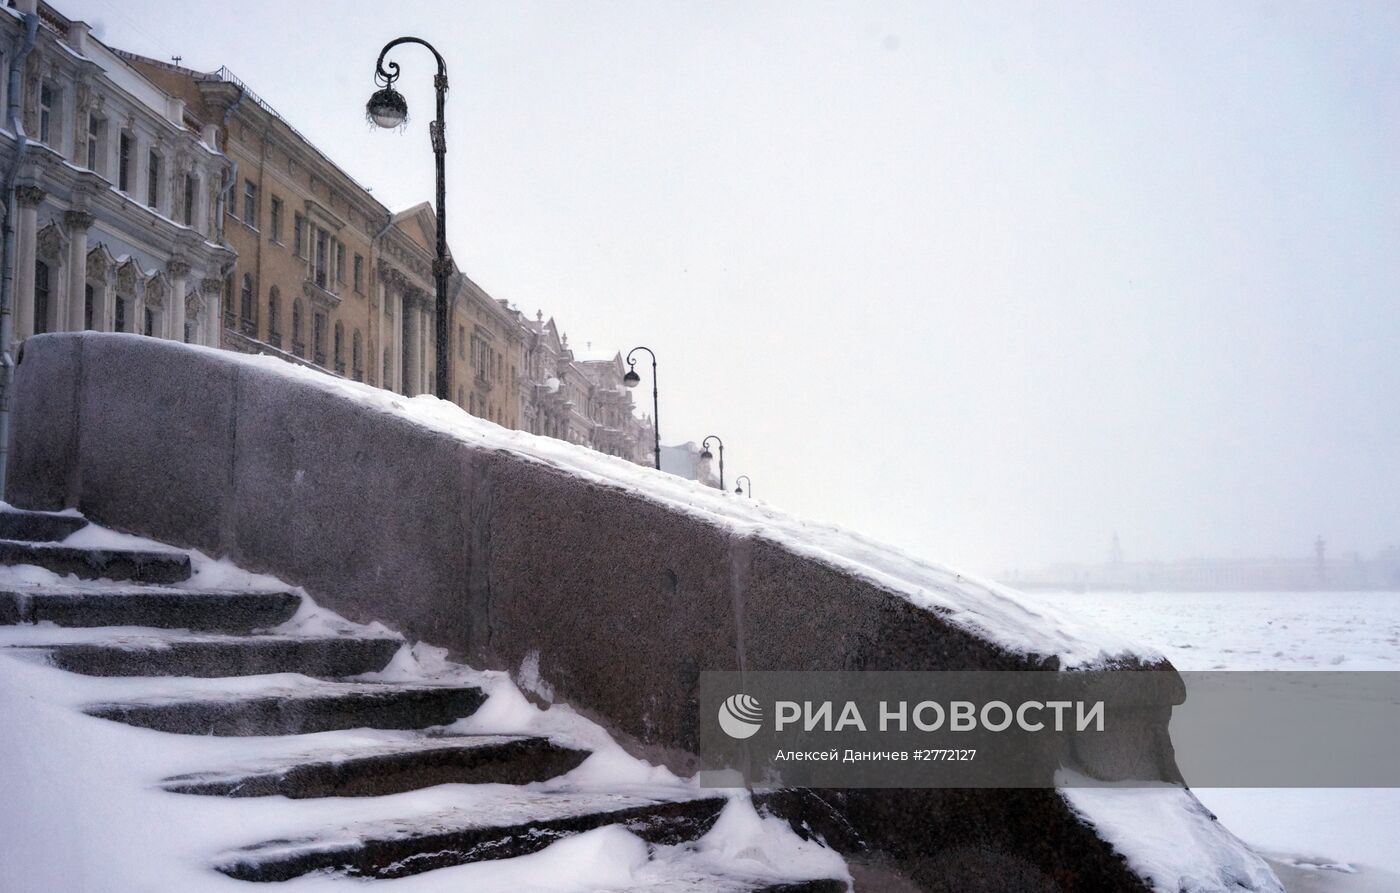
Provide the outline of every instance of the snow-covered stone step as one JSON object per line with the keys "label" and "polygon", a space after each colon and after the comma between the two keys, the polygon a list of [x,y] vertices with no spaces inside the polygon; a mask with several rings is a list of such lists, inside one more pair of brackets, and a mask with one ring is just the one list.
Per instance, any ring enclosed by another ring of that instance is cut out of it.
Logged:
{"label": "snow-covered stone step", "polygon": [[631,886],[616,888],[618,893],[847,893],[849,886],[846,881],[832,878],[804,880],[777,881],[739,874],[732,875],[701,871],[680,869],[659,871],[660,878],[643,880]]}
{"label": "snow-covered stone step", "polygon": [[[576,788],[565,785],[534,785],[524,788],[437,789],[444,797],[465,790],[466,802],[413,815],[320,829],[304,836],[288,835],[229,851],[216,860],[216,867],[225,874],[245,880],[280,881],[319,871],[374,878],[398,878],[446,867],[527,855],[562,839],[607,826],[616,826],[656,846],[687,845],[710,832],[731,800],[690,786]],[[780,818],[801,841],[820,841],[845,853],[865,848],[843,818],[811,791],[783,789],[754,793],[751,804],[759,815]],[[746,891],[762,889],[767,883],[759,882],[735,888]],[[712,886],[700,885],[694,889],[709,892]],[[705,872],[706,885],[717,879]]]}
{"label": "snow-covered stone step", "polygon": [[287,735],[351,728],[414,729],[445,725],[473,714],[486,699],[481,689],[471,686],[412,684],[334,683],[306,680],[294,685],[234,690],[173,690],[151,695],[89,705],[84,711],[93,716],[178,734],[229,736]]}
{"label": "snow-covered stone step", "polygon": [[187,635],[179,636],[116,634],[104,639],[61,642],[21,646],[41,651],[52,665],[71,672],[97,676],[170,676],[217,677],[296,673],[317,677],[353,676],[383,670],[404,642],[395,637],[263,635],[240,636]]}
{"label": "snow-covered stone step", "polygon": [[180,793],[242,797],[278,795],[294,798],[379,796],[446,784],[525,784],[553,779],[574,769],[590,754],[585,751],[562,747],[543,737],[483,735],[442,737],[418,736],[376,747],[309,751],[238,768],[184,775],[167,779],[161,785],[167,790]]}
{"label": "snow-covered stone step", "polygon": [[61,575],[73,575],[83,579],[104,579],[163,584],[183,582],[191,576],[190,557],[182,552],[130,549],[103,549],[6,539],[0,539],[0,565],[33,565]]}
{"label": "snow-covered stone step", "polygon": [[0,590],[0,624],[49,622],[63,627],[147,627],[235,633],[274,627],[292,618],[302,600],[298,595],[285,591],[191,591],[150,587],[116,587],[91,584],[84,586],[46,586],[41,589],[13,588]]}
{"label": "snow-covered stone step", "polygon": [[8,508],[0,511],[0,539],[41,542],[46,541],[60,541],[88,524],[87,520],[75,515],[30,511]]}
{"label": "snow-covered stone step", "polygon": [[318,871],[381,879],[398,878],[455,865],[517,857],[536,852],[561,839],[608,825],[618,825],[650,844],[673,845],[696,840],[711,829],[728,801],[723,796],[667,801],[614,793],[521,792],[514,809],[487,816],[453,811],[401,821],[376,822],[335,829],[301,839],[278,839],[229,852],[216,862],[218,870],[234,878],[252,881],[283,881]]}

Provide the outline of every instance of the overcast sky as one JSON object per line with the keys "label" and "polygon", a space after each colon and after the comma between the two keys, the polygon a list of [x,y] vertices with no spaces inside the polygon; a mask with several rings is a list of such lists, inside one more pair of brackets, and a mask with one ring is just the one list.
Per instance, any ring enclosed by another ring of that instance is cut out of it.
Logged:
{"label": "overcast sky", "polygon": [[758,496],[810,516],[844,523],[933,558],[992,573],[1059,560],[1102,559],[1116,530],[1130,558],[1308,554],[1318,533],[1337,551],[1375,552],[1400,538],[1400,3],[654,3],[245,2],[198,5],[198,19],[170,0],[59,0],[60,10],[93,23],[105,42],[206,70],[227,65],[391,208],[431,197],[431,57],[412,47],[396,52],[414,120],[405,134],[369,130],[361,115],[378,49],[401,32],[431,39],[449,60],[449,236],[457,259],[491,294],[556,317],[575,346],[653,346],[661,360],[662,436],[668,442],[723,436],[728,474],[750,473]]}

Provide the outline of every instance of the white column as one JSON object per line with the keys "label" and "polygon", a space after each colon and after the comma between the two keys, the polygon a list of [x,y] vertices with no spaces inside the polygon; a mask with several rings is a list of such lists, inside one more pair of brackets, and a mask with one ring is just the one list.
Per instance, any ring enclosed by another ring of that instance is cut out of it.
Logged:
{"label": "white column", "polygon": [[82,331],[85,327],[85,306],[88,230],[94,221],[93,215],[81,210],[69,210],[63,217],[69,236],[67,306],[66,322],[61,327],[69,331]]}
{"label": "white column", "polygon": [[418,393],[427,393],[433,390],[430,371],[429,354],[430,346],[429,334],[432,324],[430,313],[424,305],[419,320],[419,386]]}
{"label": "white column", "polygon": [[201,281],[201,296],[203,300],[201,326],[203,330],[201,340],[204,345],[217,348],[221,346],[222,309],[220,305],[221,288],[214,286],[206,284],[211,280],[205,279]]}
{"label": "white column", "polygon": [[392,356],[392,328],[395,318],[392,314],[390,289],[381,277],[377,284],[379,289],[381,313],[378,344],[373,362],[381,388],[393,390],[392,364],[386,374],[384,358]]}
{"label": "white column", "polygon": [[[185,311],[189,264],[179,259],[172,259],[167,265],[167,271],[171,279],[172,286],[170,299],[171,303],[168,314],[168,337],[179,342],[185,341]],[[199,340],[196,334],[195,341]]]}
{"label": "white column", "polygon": [[404,346],[403,341],[404,305],[401,293],[396,289],[390,289],[390,300],[392,301],[393,315],[391,322],[390,340],[391,358],[391,386],[393,390],[402,394],[404,390],[403,373],[403,354]]}
{"label": "white column", "polygon": [[34,309],[34,282],[37,240],[37,209],[46,196],[46,192],[35,186],[21,186],[16,189],[18,209],[18,231],[16,235],[16,267],[14,274],[15,340],[19,341],[33,334],[35,328]]}

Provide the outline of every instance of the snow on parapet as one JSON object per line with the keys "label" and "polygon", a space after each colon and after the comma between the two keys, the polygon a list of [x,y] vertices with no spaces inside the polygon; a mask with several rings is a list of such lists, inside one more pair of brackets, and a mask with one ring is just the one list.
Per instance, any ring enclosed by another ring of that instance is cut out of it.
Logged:
{"label": "snow on parapet", "polygon": [[1150,662],[1165,660],[1161,653],[1086,621],[1076,620],[1046,600],[930,562],[835,525],[808,521],[755,500],[737,499],[706,486],[560,440],[508,429],[470,414],[453,403],[425,395],[409,398],[368,385],[342,379],[267,355],[251,356],[191,345],[179,345],[186,349],[207,351],[225,361],[243,363],[353,400],[366,408],[404,419],[479,447],[507,452],[575,475],[590,482],[622,488],[674,510],[739,533],[773,540],[796,553],[827,563],[906,597],[911,604],[938,614],[943,621],[982,637],[1016,654],[1057,655],[1063,668],[1091,668],[1116,659],[1135,658]]}

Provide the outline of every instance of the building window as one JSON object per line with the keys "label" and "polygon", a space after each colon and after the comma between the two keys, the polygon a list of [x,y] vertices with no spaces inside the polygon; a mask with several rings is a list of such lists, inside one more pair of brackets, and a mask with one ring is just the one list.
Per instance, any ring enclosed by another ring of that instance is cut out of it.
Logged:
{"label": "building window", "polygon": [[143,334],[149,337],[154,337],[155,327],[155,316],[154,311],[148,307],[144,309],[144,317]]}
{"label": "building window", "polygon": [[255,291],[252,275],[245,273],[242,278],[242,283],[240,295],[240,315],[245,332],[253,328],[254,298]]}
{"label": "building window", "polygon": [[102,138],[106,123],[95,115],[88,115],[88,129],[86,147],[86,159],[88,169],[99,173],[102,167],[101,155]]}
{"label": "building window", "polygon": [[274,195],[271,199],[270,210],[270,237],[272,241],[280,243],[282,238],[283,201]]}
{"label": "building window", "polygon": [[39,141],[45,144],[52,145],[52,128],[53,122],[56,118],[56,91],[49,83],[45,82],[40,86],[39,107]]}
{"label": "building window", "polygon": [[352,376],[355,381],[364,381],[363,355],[363,340],[360,332],[357,328],[352,335]]}
{"label": "building window", "polygon": [[329,236],[325,230],[315,228],[315,243],[314,278],[315,284],[323,289],[327,287],[327,283],[329,256]]}
{"label": "building window", "polygon": [[154,150],[149,150],[148,155],[147,205],[153,209],[158,209],[159,203],[159,190],[161,170],[161,156]]}
{"label": "building window", "polygon": [[268,303],[268,328],[269,342],[275,347],[281,348],[280,323],[280,292],[278,287],[274,285],[270,289]]}
{"label": "building window", "polygon": [[94,290],[92,284],[85,284],[84,325],[85,330],[94,330]]}
{"label": "building window", "polygon": [[334,370],[339,374],[344,375],[345,371],[344,352],[343,353],[344,339],[344,332],[343,325],[339,320],[334,324],[333,346]]}
{"label": "building window", "polygon": [[186,226],[193,226],[195,206],[198,189],[198,180],[192,175],[186,174],[184,184],[184,217],[183,221]]}
{"label": "building window", "polygon": [[119,138],[119,156],[118,187],[122,192],[130,193],[131,156],[133,147],[131,135],[123,131]]}
{"label": "building window", "polygon": [[300,257],[304,256],[303,232],[304,224],[304,219],[301,214],[297,213],[294,216],[293,249],[294,256]]}
{"label": "building window", "polygon": [[115,303],[114,331],[119,332],[127,332],[127,299],[122,296],[117,296]]}
{"label": "building window", "polygon": [[303,311],[300,299],[295,299],[292,310],[292,341],[293,353],[299,357],[305,358],[305,348],[303,332]]}
{"label": "building window", "polygon": [[359,293],[363,293],[364,277],[364,257],[357,253],[354,255],[353,268],[353,286],[355,291]]}
{"label": "building window", "polygon": [[460,384],[457,389],[457,404],[464,409],[466,408],[464,389]]}
{"label": "building window", "polygon": [[313,320],[313,358],[315,363],[324,367],[327,359],[326,352],[326,327],[327,319],[324,314],[316,313]]}
{"label": "building window", "polygon": [[258,195],[257,186],[251,181],[245,180],[243,215],[243,221],[247,226],[256,229],[258,222]]}
{"label": "building window", "polygon": [[335,278],[337,283],[345,283],[345,260],[346,252],[344,244],[337,241],[335,244]]}
{"label": "building window", "polygon": [[35,265],[34,310],[34,334],[42,334],[49,331],[49,315],[51,298],[49,268],[47,264],[42,261],[37,261]]}
{"label": "building window", "polygon": [[384,388],[389,388],[391,383],[391,351],[386,347],[383,351],[382,374],[380,386]]}

